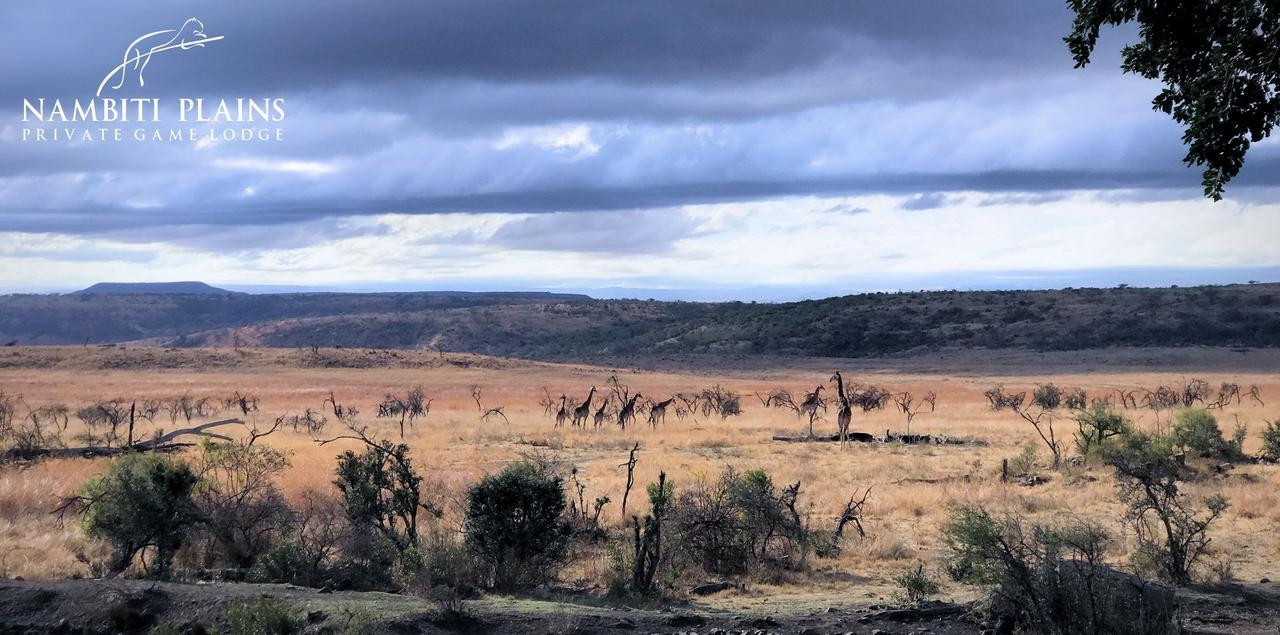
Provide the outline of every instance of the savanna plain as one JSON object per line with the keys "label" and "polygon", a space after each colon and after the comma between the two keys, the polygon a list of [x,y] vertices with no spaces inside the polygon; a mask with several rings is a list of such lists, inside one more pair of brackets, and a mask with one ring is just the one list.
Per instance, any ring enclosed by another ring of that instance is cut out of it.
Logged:
{"label": "savanna plain", "polygon": [[[333,401],[358,412],[350,421],[377,437],[407,444],[425,492],[441,512],[429,520],[438,532],[463,532],[467,489],[521,459],[553,465],[565,482],[568,499],[590,509],[597,497],[609,497],[598,513],[599,525],[630,551],[632,516],[650,512],[645,487],[663,474],[676,493],[716,481],[725,469],[766,471],[779,489],[799,482],[796,508],[812,531],[830,532],[851,499],[866,497],[858,517],[864,534],[847,529],[834,556],[807,555],[804,565],[733,577],[733,587],[711,595],[690,595],[691,585],[722,579],[715,575],[681,580],[665,592],[690,610],[784,617],[901,600],[900,575],[918,569],[940,584],[939,597],[956,603],[974,599],[974,591],[945,575],[943,527],[956,504],[970,504],[1048,524],[1083,518],[1103,526],[1112,537],[1106,557],[1122,569],[1136,547],[1111,468],[1097,460],[1074,458],[1076,424],[1067,408],[1053,416],[1054,433],[1063,447],[1063,466],[1053,470],[1051,455],[1035,429],[1014,412],[993,409],[985,393],[994,386],[1028,394],[1046,383],[1110,401],[1142,431],[1166,432],[1177,410],[1123,406],[1123,395],[1202,379],[1216,391],[1222,383],[1257,389],[1258,398],[1233,399],[1211,411],[1225,433],[1245,425],[1242,452],[1247,458],[1261,455],[1264,424],[1280,417],[1280,351],[1206,348],[1097,350],[1080,352],[966,351],[884,359],[777,359],[601,365],[555,364],[452,353],[353,349],[160,349],[112,347],[14,347],[0,350],[0,389],[27,409],[63,403],[72,411],[105,400],[164,402],[186,396],[220,405],[194,417],[192,424],[234,417],[245,421],[216,429],[239,440],[309,410],[328,419],[324,429],[312,435],[286,424],[256,441],[283,452],[289,463],[273,480],[289,504],[311,496],[338,497],[334,484],[338,453],[364,447],[359,440],[316,441],[342,435],[345,427],[333,414]],[[105,467],[109,459],[76,457],[11,462],[0,467],[0,575],[36,581],[98,576],[108,548],[53,511]],[[1192,501],[1220,493],[1230,504],[1209,531],[1210,544],[1197,582],[1269,588],[1259,580],[1279,576],[1280,466],[1250,459],[1226,465],[1192,456],[1189,460],[1200,475],[1182,486]],[[919,409],[910,422],[893,400],[869,412],[854,409],[850,430],[876,436],[873,442],[787,442],[773,437],[809,435],[810,417],[766,400],[783,390],[799,401],[821,384],[831,400],[812,421],[815,435],[837,433],[836,370],[849,385],[880,387],[893,394],[936,395],[936,407]],[[611,555],[606,544],[575,544],[573,555],[546,589],[522,596],[601,605],[610,585]],[[613,385],[643,396],[642,405],[712,389],[738,394],[741,413],[687,412],[674,401],[663,420],[651,425],[643,409],[625,429],[618,425]],[[401,431],[398,417],[377,417],[381,401],[419,386],[431,406]],[[556,424],[561,394],[580,403],[595,386],[592,414],[610,397],[602,425]],[[162,414],[138,423],[135,439],[189,424]],[[246,413],[220,404],[237,392],[257,398],[257,409]],[[638,447],[627,513],[621,511],[631,449]],[[84,424],[72,415],[60,440],[74,446]],[[1003,477],[1008,461],[1037,478]],[[930,438],[913,444],[894,439],[907,431]],[[1275,628],[1265,618],[1256,627]]]}

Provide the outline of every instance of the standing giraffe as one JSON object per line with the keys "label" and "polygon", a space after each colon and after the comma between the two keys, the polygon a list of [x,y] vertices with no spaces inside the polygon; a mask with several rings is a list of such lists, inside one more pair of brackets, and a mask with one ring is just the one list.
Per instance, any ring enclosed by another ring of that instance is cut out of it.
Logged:
{"label": "standing giraffe", "polygon": [[604,422],[607,416],[606,411],[611,399],[607,397],[603,401],[599,409],[594,413],[594,427],[599,428]]}
{"label": "standing giraffe", "polygon": [[799,414],[807,415],[809,420],[809,436],[813,437],[813,425],[818,416],[817,412],[820,407],[825,413],[826,404],[820,395],[825,386],[819,384],[813,392],[807,394],[804,400],[800,405],[798,411]]}
{"label": "standing giraffe", "polygon": [[673,397],[657,403],[651,407],[648,419],[648,423],[655,428],[659,422],[665,423],[665,416],[666,408],[674,401]]}
{"label": "standing giraffe", "polygon": [[592,386],[588,396],[584,402],[573,410],[572,425],[576,427],[580,426],[585,428],[585,423],[588,417],[591,413],[591,404],[597,387]]}
{"label": "standing giraffe", "polygon": [[843,447],[847,442],[848,436],[848,431],[851,421],[851,404],[845,389],[842,376],[840,372],[836,371],[832,378],[837,384],[838,395],[840,402],[840,407],[837,416],[839,440]]}
{"label": "standing giraffe", "polygon": [[618,422],[621,428],[625,430],[627,423],[634,418],[635,408],[637,400],[643,396],[639,393],[637,393],[626,401],[623,405],[618,414]]}
{"label": "standing giraffe", "polygon": [[569,417],[566,407],[567,396],[562,393],[560,407],[555,417],[555,427],[560,427]]}

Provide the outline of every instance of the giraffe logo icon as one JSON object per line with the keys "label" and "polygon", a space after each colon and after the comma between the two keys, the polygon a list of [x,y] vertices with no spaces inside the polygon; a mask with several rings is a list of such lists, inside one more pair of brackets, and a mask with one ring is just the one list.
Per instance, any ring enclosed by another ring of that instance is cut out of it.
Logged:
{"label": "giraffe logo icon", "polygon": [[110,86],[111,90],[117,90],[124,86],[131,72],[135,73],[139,86],[145,86],[144,72],[153,57],[158,54],[173,50],[186,50],[224,39],[222,35],[212,36],[205,33],[205,28],[202,22],[192,16],[178,29],[170,29],[151,32],[136,39],[125,49],[121,63],[112,69],[102,80],[95,95],[100,97],[111,81],[116,81]]}

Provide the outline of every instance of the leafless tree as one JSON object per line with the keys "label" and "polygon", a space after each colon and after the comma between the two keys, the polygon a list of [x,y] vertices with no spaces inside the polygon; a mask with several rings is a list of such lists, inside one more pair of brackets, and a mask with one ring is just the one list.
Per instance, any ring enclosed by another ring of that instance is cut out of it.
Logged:
{"label": "leafless tree", "polygon": [[627,461],[619,466],[627,468],[627,478],[621,505],[621,512],[624,519],[626,516],[626,511],[629,497],[629,493],[634,483],[634,470],[638,460],[639,445],[637,441],[630,451]]}
{"label": "leafless tree", "polygon": [[404,395],[388,394],[378,406],[377,418],[398,418],[400,434],[400,439],[404,438],[406,421],[412,429],[417,418],[429,415],[432,400],[426,398],[422,386],[418,385],[407,391]]}
{"label": "leafless tree", "polygon": [[1137,409],[1139,406],[1139,394],[1142,390],[1125,390],[1118,388],[1114,390],[1122,408],[1129,409]]}
{"label": "leafless tree", "polygon": [[301,414],[288,414],[282,415],[274,421],[279,425],[288,425],[294,433],[301,431],[308,434],[313,437],[319,434],[324,428],[327,423],[327,419],[324,415],[309,408],[308,408]]}
{"label": "leafless tree", "polygon": [[927,392],[924,396],[917,401],[914,395],[908,391],[904,391],[895,395],[895,402],[900,410],[905,416],[907,420],[907,434],[910,434],[910,426],[916,416],[925,412],[934,413],[936,405],[936,393],[932,391]]}
{"label": "leafless tree", "polygon": [[1219,388],[1217,394],[1211,401],[1207,403],[1206,408],[1211,409],[1220,409],[1228,405],[1233,401],[1238,405],[1241,403],[1242,397],[1240,386],[1238,384],[1227,382],[1223,382]]}
{"label": "leafless tree", "polygon": [[478,411],[483,412],[485,408],[481,405],[482,389],[479,385],[472,385],[470,388],[471,395],[477,406]]}
{"label": "leafless tree", "polygon": [[115,447],[120,441],[120,428],[128,425],[131,421],[136,420],[136,410],[131,403],[126,403],[120,399],[103,400],[77,410],[75,414],[86,426],[87,431],[83,437],[86,445],[102,445],[106,447]]}
{"label": "leafless tree", "polygon": [[1032,425],[1053,456],[1053,466],[1055,470],[1061,463],[1062,448],[1061,443],[1056,437],[1054,427],[1054,420],[1058,408],[1062,405],[1063,399],[1062,390],[1050,382],[1039,386],[1033,391],[1030,402],[1026,402],[1026,393],[1005,393],[1003,386],[998,385],[983,393],[993,410],[1011,410]]}
{"label": "leafless tree", "polygon": [[757,398],[761,400],[762,404],[766,407],[781,408],[786,408],[798,413],[801,407],[795,401],[791,393],[785,389],[779,388],[774,390],[764,397],[756,393]]}
{"label": "leafless tree", "polygon": [[259,411],[259,399],[256,394],[248,393],[242,393],[238,390],[226,398],[223,403],[223,408],[237,410],[246,418],[252,416]]}
{"label": "leafless tree", "polygon": [[1261,406],[1265,406],[1265,402],[1261,399],[1259,386],[1255,385],[1250,385],[1250,388],[1246,394],[1254,401],[1258,403]]}
{"label": "leafless tree", "polygon": [[701,404],[700,408],[702,415],[708,417],[716,414],[722,419],[726,419],[731,416],[741,416],[741,396],[736,392],[728,390],[717,384],[712,387],[704,390],[694,398],[694,404]]}
{"label": "leafless tree", "polygon": [[539,405],[544,408],[544,415],[550,417],[556,412],[556,400],[552,398],[551,394],[545,385],[542,389],[544,393],[543,397],[539,399]]}
{"label": "leafless tree", "polygon": [[836,525],[833,534],[833,544],[839,545],[846,527],[849,523],[853,524],[860,537],[865,537],[865,531],[861,523],[863,508],[869,496],[871,490],[869,486],[860,497],[856,494],[852,495],[842,512],[836,519]]}
{"label": "leafless tree", "polygon": [[345,425],[350,425],[358,415],[359,411],[353,406],[342,404],[337,401],[332,390],[322,404],[331,411],[335,419]]}
{"label": "leafless tree", "polygon": [[1184,383],[1181,392],[1181,406],[1189,408],[1197,404],[1204,405],[1211,394],[1211,386],[1207,381],[1198,378],[1194,378]]}
{"label": "leafless tree", "polygon": [[15,416],[17,403],[21,399],[8,399],[0,392],[0,445],[7,445],[15,456],[28,455],[48,448],[60,448],[65,446],[61,436],[68,429],[70,412],[65,404],[48,404],[28,409],[26,416],[20,420]]}

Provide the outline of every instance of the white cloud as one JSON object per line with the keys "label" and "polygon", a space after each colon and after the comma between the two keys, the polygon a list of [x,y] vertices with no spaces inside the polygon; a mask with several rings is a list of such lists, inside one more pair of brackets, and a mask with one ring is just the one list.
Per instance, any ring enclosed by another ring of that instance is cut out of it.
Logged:
{"label": "white cloud", "polygon": [[317,176],[331,174],[338,171],[340,167],[334,163],[328,162],[255,158],[220,158],[212,160],[211,166],[222,169],[267,172],[276,172]]}

